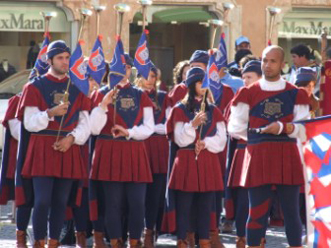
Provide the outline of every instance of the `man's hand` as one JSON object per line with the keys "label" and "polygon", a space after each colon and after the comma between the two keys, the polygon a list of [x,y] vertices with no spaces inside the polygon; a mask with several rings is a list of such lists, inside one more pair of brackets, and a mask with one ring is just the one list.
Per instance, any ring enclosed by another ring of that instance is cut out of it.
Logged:
{"label": "man's hand", "polygon": [[69,107],[70,102],[65,102],[67,103],[62,103],[48,110],[47,111],[48,117],[51,118],[55,116],[62,116],[66,114]]}
{"label": "man's hand", "polygon": [[196,115],[192,121],[192,125],[195,129],[196,128],[202,124],[203,123],[205,123],[207,117],[205,112],[200,111],[200,112],[196,114]]}
{"label": "man's hand", "polygon": [[204,148],[205,150],[205,142],[200,140],[198,140],[195,145],[195,152],[197,156]]}
{"label": "man's hand", "polygon": [[280,126],[278,122],[273,122],[267,126],[266,127],[262,129],[261,133],[265,133],[270,134],[278,135],[281,127]]}
{"label": "man's hand", "polygon": [[71,135],[69,135],[65,137],[60,140],[53,145],[54,150],[62,152],[66,152],[72,145],[74,142],[74,137]]}
{"label": "man's hand", "polygon": [[129,136],[129,132],[123,127],[119,125],[115,125],[112,129],[111,131],[114,137],[114,138],[123,137],[127,137]]}

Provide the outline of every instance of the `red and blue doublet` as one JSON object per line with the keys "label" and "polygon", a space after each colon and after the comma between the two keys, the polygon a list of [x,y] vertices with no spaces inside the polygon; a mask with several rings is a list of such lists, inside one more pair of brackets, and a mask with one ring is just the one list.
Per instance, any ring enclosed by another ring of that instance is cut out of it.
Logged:
{"label": "red and blue doublet", "polygon": [[[167,139],[165,135],[155,133],[144,141],[151,168],[153,174],[163,174],[167,173],[168,164],[169,148],[169,144]],[[157,91],[153,90],[149,92],[146,92],[154,104],[154,117],[155,125],[160,124],[165,124],[166,120],[166,110],[169,104],[169,100],[166,92],[162,91]]]}
{"label": "red and blue doublet", "polygon": [[[25,160],[22,170],[22,176],[27,178],[34,177],[53,177],[73,179],[84,179],[87,175],[86,164],[84,163],[80,145],[73,144],[65,153],[53,150],[53,145],[56,141],[56,137],[59,129],[62,116],[55,116],[53,121],[49,121],[47,128],[38,132],[31,132]],[[60,80],[47,73],[46,75],[36,78],[24,88],[19,108],[18,115],[23,117],[25,107],[36,107],[41,111],[45,111],[52,108],[60,103],[67,88],[68,78],[66,77]],[[78,124],[79,116],[79,111],[89,111],[91,106],[90,100],[85,95],[80,92],[76,86],[70,83],[69,92],[69,99],[70,104],[67,113],[64,117],[62,129],[60,137],[64,137],[75,129]]]}
{"label": "red and blue doublet", "polygon": [[[191,192],[197,192],[218,191],[223,190],[223,184],[221,167],[219,161],[218,154],[212,153],[205,149],[200,152],[197,160],[196,161],[195,144],[199,137],[199,133],[200,127],[196,130],[196,140],[190,145],[186,147],[180,147],[177,152],[170,176],[169,185],[169,189]],[[183,103],[179,103],[174,107],[167,123],[167,133],[169,137],[174,136],[175,124],[178,122],[182,122],[187,123],[194,119],[195,113],[190,112]],[[201,136],[201,141],[206,137],[211,137],[215,135],[217,130],[216,123],[224,121],[223,117],[219,109],[213,105],[209,105],[210,110],[206,112],[207,116],[207,121],[205,125],[203,125]],[[199,103],[197,104],[196,109],[200,109]]]}
{"label": "red and blue doublet", "polygon": [[[300,185],[304,183],[303,168],[300,157],[295,138],[291,138],[286,134],[275,135],[269,134],[257,134],[249,132],[242,171],[240,186],[249,187],[255,187],[268,184]],[[240,103],[248,104],[249,108],[249,128],[257,128],[264,127],[273,122],[279,121],[285,124],[293,121],[295,105],[309,105],[309,100],[306,92],[286,82],[285,89],[277,91],[263,91],[258,81],[248,87],[242,88],[236,96],[233,102],[233,107]]]}
{"label": "red and blue doublet", "polygon": [[[90,175],[90,178],[94,180],[122,182],[128,182],[143,183],[152,182],[152,176],[149,162],[144,142],[132,139],[128,140],[124,137],[114,138],[111,131],[115,123],[122,126],[127,129],[143,124],[143,109],[146,107],[153,107],[153,103],[143,91],[127,83],[124,87],[117,86],[119,90],[116,99],[116,115],[114,124],[114,105],[108,104],[107,121],[101,132],[97,137]],[[102,100],[109,90],[107,86],[98,91],[91,99],[95,108]]]}
{"label": "red and blue doublet", "polygon": [[14,191],[14,187],[15,183],[14,182],[16,167],[16,161],[18,142],[14,137],[13,139],[9,126],[9,120],[15,119],[16,111],[19,103],[20,95],[16,95],[9,99],[8,107],[3,120],[2,125],[6,128],[5,133],[5,139],[3,147],[2,160],[1,166],[0,189],[0,204],[7,204],[8,200],[13,200],[15,197]]}

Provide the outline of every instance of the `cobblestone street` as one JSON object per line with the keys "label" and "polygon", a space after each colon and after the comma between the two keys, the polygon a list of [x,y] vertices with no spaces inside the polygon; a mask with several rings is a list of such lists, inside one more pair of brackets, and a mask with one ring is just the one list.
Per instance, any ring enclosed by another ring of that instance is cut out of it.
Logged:
{"label": "cobblestone street", "polygon": [[[12,206],[9,204],[6,206],[1,206],[1,216],[2,218],[0,224],[0,248],[6,248],[15,247],[15,225],[8,220],[4,220],[6,216],[11,213]],[[268,229],[266,239],[267,237],[267,243],[266,248],[282,248],[287,246],[286,238],[284,232],[284,228],[277,227],[273,227]],[[158,247],[176,247],[176,237],[172,235],[163,235],[159,237],[157,244]],[[230,248],[235,248],[235,233],[234,230],[232,234],[221,234],[222,240],[225,245],[225,247]],[[31,243],[33,242],[31,238],[32,236],[32,227],[30,224],[28,232],[30,237],[29,240],[29,247],[32,247]],[[92,247],[92,240],[91,238],[87,242],[91,245],[88,247]],[[60,246],[63,247],[75,247],[73,246]]]}

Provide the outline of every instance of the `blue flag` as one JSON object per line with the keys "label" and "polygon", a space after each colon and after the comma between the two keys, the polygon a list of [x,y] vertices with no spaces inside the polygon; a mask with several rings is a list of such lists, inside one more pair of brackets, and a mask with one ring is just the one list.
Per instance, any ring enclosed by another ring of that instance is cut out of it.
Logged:
{"label": "blue flag", "polygon": [[43,75],[44,74],[47,72],[50,66],[47,62],[47,58],[46,53],[47,55],[47,49],[50,42],[50,40],[49,33],[45,33],[44,37],[45,37],[40,50],[38,54],[38,56],[33,69],[32,70],[29,76],[29,80],[32,80],[34,77]]}
{"label": "blue flag", "polygon": [[202,86],[202,88],[209,88],[211,91],[213,95],[215,102],[217,102],[219,98],[222,94],[223,86],[220,80],[218,66],[217,68],[216,62],[216,58],[215,60],[216,54],[215,54],[210,55],[206,73]]}
{"label": "blue flag", "polygon": [[148,32],[146,29],[142,34],[138,44],[137,50],[136,51],[134,60],[134,64],[137,69],[139,74],[141,74],[147,81],[151,67],[151,63],[149,55],[149,52],[147,44],[147,36]]}
{"label": "blue flag", "polygon": [[89,84],[87,74],[87,65],[88,61],[84,59],[81,46],[81,42],[82,41],[78,42],[75,50],[70,58],[69,65],[69,72],[70,78],[72,82],[80,91],[86,95],[88,95],[89,91]]}
{"label": "blue flag", "polygon": [[113,58],[109,66],[109,76],[110,88],[112,88],[115,86],[122,80],[126,73],[125,65],[125,61],[123,45],[121,40],[118,36],[117,41],[117,42],[114,53]]}
{"label": "blue flag", "polygon": [[100,85],[106,70],[105,64],[105,60],[102,46],[101,41],[101,36],[99,35],[96,40],[90,56],[89,58],[87,70],[90,76]]}
{"label": "blue flag", "polygon": [[220,38],[220,41],[218,49],[216,53],[216,57],[215,60],[219,71],[222,68],[227,67],[227,53],[226,44],[224,38],[224,34],[223,32]]}

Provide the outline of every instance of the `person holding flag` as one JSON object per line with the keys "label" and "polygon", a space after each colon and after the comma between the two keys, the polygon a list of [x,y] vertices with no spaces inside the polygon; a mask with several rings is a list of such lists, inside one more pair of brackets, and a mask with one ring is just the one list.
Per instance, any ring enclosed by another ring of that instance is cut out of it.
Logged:
{"label": "person holding flag", "polygon": [[[90,175],[90,179],[101,182],[105,195],[105,220],[107,232],[110,239],[112,247],[122,247],[122,239],[123,235],[122,230],[122,211],[125,198],[128,204],[128,223],[130,247],[141,247],[140,239],[144,226],[146,184],[152,181],[152,175],[145,147],[143,141],[153,134],[154,130],[153,104],[147,94],[130,84],[129,79],[133,62],[128,54],[117,54],[121,49],[115,49],[114,58],[110,66],[110,74],[116,77],[110,77],[110,85],[104,87],[99,90],[93,98],[93,109],[91,113],[91,128],[92,134],[97,136]],[[112,80],[117,77],[121,78],[115,85]],[[121,71],[113,71],[116,67]]]}
{"label": "person holding flag", "polygon": [[[35,77],[31,83],[27,84],[23,91],[18,111],[18,118],[23,121],[24,128],[30,133],[25,160],[17,174],[17,182],[20,182],[20,178],[31,179],[33,183],[34,210],[32,218],[35,242],[34,247],[45,247],[45,238],[47,234],[47,223],[49,223],[49,236],[48,247],[59,247],[58,241],[65,216],[65,209],[75,180],[79,180],[86,177],[87,172],[83,162],[80,146],[84,144],[90,135],[89,119],[90,101],[73,85],[68,83],[68,77],[70,50],[62,40],[52,41],[47,50],[47,60],[50,65],[48,72],[40,77]],[[17,185],[16,192],[20,202],[29,201],[28,188]],[[61,123],[63,124],[58,141],[57,136]],[[64,94],[66,90],[69,95],[67,102]]]}
{"label": "person holding flag", "polygon": [[240,186],[248,189],[250,205],[246,229],[247,243],[249,247],[260,247],[260,243],[265,234],[267,225],[272,193],[272,185],[276,186],[285,220],[285,230],[290,247],[301,247],[302,224],[300,219],[299,206],[299,197],[300,185],[304,184],[303,167],[297,145],[297,138],[304,142],[305,138],[305,130],[303,126],[292,122],[310,118],[308,95],[303,89],[299,89],[281,78],[281,71],[284,64],[284,50],[278,46],[269,46],[263,50],[262,59],[262,69],[263,77],[258,81],[247,87],[242,88],[235,97],[232,103],[228,126],[228,132],[234,138],[247,140],[247,146],[245,151],[244,160],[240,182]]}
{"label": "person holding flag", "polygon": [[154,114],[155,128],[154,132],[145,142],[146,149],[150,164],[153,176],[153,182],[148,184],[147,183],[146,198],[145,223],[146,228],[145,229],[143,244],[145,248],[151,248],[155,247],[156,232],[160,231],[160,224],[161,224],[164,202],[164,198],[166,186],[166,178],[168,167],[168,158],[169,148],[168,141],[165,134],[166,130],[165,123],[170,111],[168,96],[166,92],[158,90],[156,85],[158,73],[157,67],[152,66],[149,73],[148,79],[146,80],[141,76],[137,78],[136,85],[145,91],[154,104],[154,108],[153,110]]}
{"label": "person holding flag", "polygon": [[[90,218],[93,224],[94,244],[95,248],[102,248],[106,247],[104,240],[105,234],[104,236],[105,229],[103,226],[105,215],[105,199],[102,181],[98,180],[94,180],[91,177],[89,187],[89,204]],[[114,54],[111,63],[108,65],[107,80],[110,86],[110,88],[114,88],[123,78],[126,72],[125,65],[125,58],[129,59],[130,57],[125,57],[122,41],[118,35]],[[102,94],[108,91],[108,88],[105,86],[99,90],[94,91],[91,95],[92,104],[99,101],[100,93]],[[95,148],[95,144],[98,137],[97,135],[93,135],[90,140],[90,162],[91,164],[90,168],[92,168],[92,160]],[[131,60],[129,61],[131,65],[133,64]],[[89,81],[96,81],[90,77],[92,79]]]}
{"label": "person holding flag", "polygon": [[[173,202],[176,200],[172,200],[174,195],[172,190],[167,190],[166,195],[166,199],[167,197],[165,208],[165,212],[162,224],[162,230],[167,230],[168,232],[172,232],[174,219],[173,221],[172,213],[174,210]],[[186,85],[184,79],[183,81],[175,85],[173,89],[168,93],[169,103],[172,108],[179,102],[187,95],[188,89]],[[196,50],[191,56],[189,62],[189,68],[196,67],[202,68],[205,71],[207,68],[209,57],[208,52],[203,50]],[[169,179],[169,172],[171,171],[176,154],[177,150],[179,149],[178,145],[174,142],[173,138],[168,137],[170,144],[168,166],[168,181]],[[187,234],[187,238],[189,245],[195,245],[195,231],[193,226],[191,226],[189,231]],[[185,79],[186,79],[187,74],[186,72]]]}
{"label": "person holding flag", "polygon": [[[208,86],[202,87],[202,82],[205,77],[205,73],[203,69],[198,67],[192,67],[187,74],[186,85],[188,89],[185,99],[174,107],[167,122],[167,132],[168,138],[173,139],[180,148],[177,152],[171,172],[168,187],[175,191],[175,198],[176,204],[175,209],[177,237],[177,247],[187,247],[186,234],[189,229],[191,215],[190,211],[193,205],[197,206],[197,227],[200,247],[210,247],[209,231],[210,227],[212,206],[215,192],[223,189],[222,173],[217,154],[224,149],[226,141],[226,129],[222,114],[218,108],[207,101],[208,97],[204,97]],[[199,111],[203,100],[206,105],[206,112]],[[200,136],[199,131],[202,124],[202,131]]]}

